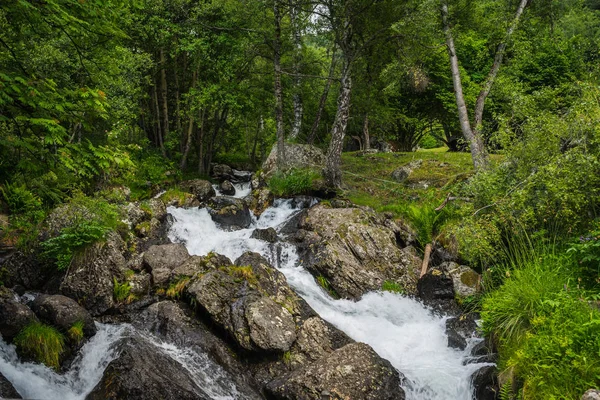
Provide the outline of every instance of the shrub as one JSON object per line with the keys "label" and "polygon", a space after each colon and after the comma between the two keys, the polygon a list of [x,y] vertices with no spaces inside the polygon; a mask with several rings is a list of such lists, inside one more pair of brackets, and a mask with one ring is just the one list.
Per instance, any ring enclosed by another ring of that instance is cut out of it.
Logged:
{"label": "shrub", "polygon": [[268,184],[270,190],[277,196],[290,196],[302,194],[308,194],[314,187],[314,182],[320,178],[320,174],[316,171],[312,169],[290,169],[289,171],[283,172],[277,172],[269,179]]}
{"label": "shrub", "polygon": [[65,340],[63,335],[55,328],[38,322],[32,322],[23,328],[19,334],[15,337],[14,342],[21,352],[39,362],[43,363],[51,368],[58,369],[60,366],[59,360],[62,353],[63,353]]}

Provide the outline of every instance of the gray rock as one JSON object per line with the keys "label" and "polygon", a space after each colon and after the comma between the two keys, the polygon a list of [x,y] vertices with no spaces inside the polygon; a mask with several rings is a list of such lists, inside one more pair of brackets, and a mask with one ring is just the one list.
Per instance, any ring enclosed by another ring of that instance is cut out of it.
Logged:
{"label": "gray rock", "polygon": [[194,377],[174,359],[170,357],[145,338],[138,336],[128,337],[120,347],[120,355],[108,365],[101,380],[86,399],[91,400],[117,399],[148,400],[210,400],[210,396],[196,384]]}
{"label": "gray rock", "polygon": [[454,291],[458,296],[463,297],[474,295],[480,290],[480,275],[470,268],[466,266],[461,266],[454,262],[446,262],[439,266],[439,268],[445,270],[446,274],[450,276],[453,281]]}
{"label": "gray rock", "polygon": [[313,363],[299,368],[282,377],[276,379],[267,385],[266,392],[278,400],[321,400],[327,393],[330,397],[325,398],[346,399],[377,400],[405,400],[405,395],[400,386],[402,378],[389,362],[378,356],[369,345],[361,343],[352,343],[341,348]]}
{"label": "gray rock", "polygon": [[127,278],[127,280],[130,286],[130,293],[135,296],[139,298],[144,296],[149,295],[152,284],[152,278],[150,274],[144,272],[139,274],[135,274]]}
{"label": "gray rock", "polygon": [[17,300],[15,293],[11,290],[6,288],[0,287],[0,334],[5,341],[9,342],[27,325],[31,322],[38,320],[33,311],[28,307]]}
{"label": "gray rock", "polygon": [[262,229],[258,228],[253,231],[251,238],[262,240],[271,243],[275,243],[277,240],[277,233],[275,229],[274,228],[270,228]]}
{"label": "gray rock", "polygon": [[259,216],[269,207],[273,204],[274,200],[274,196],[272,192],[266,187],[262,187],[253,190],[251,196],[249,200],[249,207],[254,215]]}
{"label": "gray rock", "polygon": [[181,189],[191,193],[195,196],[198,201],[203,202],[215,196],[216,193],[211,183],[205,180],[195,179],[197,180],[190,180],[182,182],[178,185]]}
{"label": "gray rock", "polygon": [[[310,168],[321,169],[325,163],[325,156],[319,148],[306,144],[299,144],[285,143],[286,168]],[[265,179],[267,179],[274,174],[277,169],[277,144],[275,144],[272,149],[269,155],[263,164],[262,169]]]}
{"label": "gray rock", "polygon": [[236,230],[248,228],[252,222],[250,211],[245,201],[241,199],[226,197],[217,197],[208,201],[207,205],[211,218],[224,229]]}
{"label": "gray rock", "polygon": [[173,274],[173,270],[187,260],[190,256],[186,248],[183,244],[175,243],[170,244],[151,246],[144,254],[144,264],[148,269],[152,276],[152,281],[155,286],[163,286],[169,282]]}
{"label": "gray rock", "polygon": [[398,168],[391,173],[391,178],[397,182],[402,183],[406,181],[409,177],[414,169],[418,168],[422,164],[422,160],[418,159],[420,160],[415,160],[404,166]]}
{"label": "gray rock", "polygon": [[233,169],[232,171],[233,175],[232,182],[238,183],[245,182],[250,182],[252,178],[253,174],[251,171],[244,171]]}
{"label": "gray rock", "polygon": [[178,277],[192,277],[198,274],[203,274],[210,271],[218,269],[218,268],[232,265],[232,262],[225,256],[215,253],[210,253],[205,256],[192,256],[176,268],[173,271],[173,276]]}
{"label": "gray rock", "polygon": [[230,181],[226,180],[219,185],[219,189],[222,194],[225,195],[230,196],[234,196],[236,192],[236,190],[234,186]]}
{"label": "gray rock", "polygon": [[230,180],[234,178],[234,174],[233,170],[230,166],[223,164],[213,164],[212,167],[211,177],[216,180],[219,181]]}
{"label": "gray rock", "polygon": [[410,293],[415,293],[421,262],[413,253],[401,251],[396,242],[401,229],[383,216],[370,209],[362,207],[350,208],[328,208],[321,204],[310,208],[298,225],[300,229],[293,239],[299,244],[302,262],[314,275],[321,275],[327,279],[330,285],[340,297],[357,299],[367,292],[381,289],[383,283],[388,280],[400,283]]}
{"label": "gray rock", "polygon": [[586,391],[581,398],[581,400],[600,400],[600,391],[595,389],[591,389],[587,391]]}
{"label": "gray rock", "polygon": [[5,376],[0,373],[0,398],[7,399],[20,399],[22,398],[16,390],[12,384]]}
{"label": "gray rock", "polygon": [[122,282],[127,263],[123,255],[125,244],[118,234],[111,232],[104,243],[95,244],[82,255],[74,258],[69,269],[60,286],[60,293],[75,300],[90,312],[92,316],[97,316],[102,314],[114,305],[113,292],[114,278]]}
{"label": "gray rock", "polygon": [[454,300],[454,291],[453,280],[441,270],[437,268],[432,268],[424,276],[419,279],[417,287],[418,287],[418,294],[421,299],[425,301],[444,300]]}
{"label": "gray rock", "polygon": [[54,271],[53,269],[43,265],[33,256],[27,255],[20,251],[13,251],[0,262],[0,270],[7,271],[3,278],[4,284],[8,287],[13,287],[16,285],[20,285],[29,290],[41,290],[51,277]]}
{"label": "gray rock", "polygon": [[40,295],[32,302],[32,309],[41,320],[50,324],[58,328],[63,332],[67,332],[75,323],[80,321],[84,323],[83,332],[85,337],[92,337],[96,332],[94,321],[89,312],[72,299],[62,295]]}
{"label": "gray rock", "polygon": [[474,389],[474,400],[496,400],[499,390],[497,374],[497,370],[495,366],[484,366],[475,372],[471,377]]}
{"label": "gray rock", "polygon": [[248,323],[250,337],[256,346],[264,350],[281,351],[283,352],[289,350],[292,344],[296,339],[295,324],[291,314],[285,309],[268,298],[262,298],[249,304],[245,310],[245,317]]}

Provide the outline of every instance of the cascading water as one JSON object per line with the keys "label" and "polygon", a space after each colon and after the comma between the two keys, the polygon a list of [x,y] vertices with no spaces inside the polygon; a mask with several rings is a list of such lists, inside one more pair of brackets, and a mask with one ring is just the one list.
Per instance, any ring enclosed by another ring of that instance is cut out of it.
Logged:
{"label": "cascading water", "polygon": [[266,210],[251,228],[235,231],[225,231],[217,227],[206,209],[191,209],[169,208],[168,212],[174,216],[176,221],[170,231],[170,240],[184,242],[191,254],[205,255],[212,251],[222,254],[234,260],[248,250],[257,252],[268,258],[286,277],[289,283],[321,316],[358,341],[368,343],[383,357],[387,359],[408,378],[404,388],[409,400],[471,400],[473,391],[469,376],[483,364],[464,364],[475,341],[464,351],[448,348],[445,330],[445,319],[436,316],[419,302],[401,295],[389,293],[369,293],[359,301],[335,300],[328,296],[303,267],[299,265],[297,251],[293,245],[286,243],[277,243],[278,249],[273,245],[250,237],[255,228],[279,227],[299,211],[293,207],[291,201],[277,200],[273,207]]}
{"label": "cascading water", "polygon": [[124,335],[127,329],[127,325],[113,325],[97,324],[97,333],[83,347],[67,373],[60,374],[49,368],[39,364],[20,361],[13,345],[9,345],[0,339],[0,371],[13,385],[23,398],[44,399],[79,400],[89,394],[100,380],[106,367],[117,355],[116,344]]}

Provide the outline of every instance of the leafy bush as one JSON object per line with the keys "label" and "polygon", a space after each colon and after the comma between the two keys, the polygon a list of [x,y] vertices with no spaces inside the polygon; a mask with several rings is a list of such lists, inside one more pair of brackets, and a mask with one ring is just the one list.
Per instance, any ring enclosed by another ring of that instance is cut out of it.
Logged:
{"label": "leafy bush", "polygon": [[587,233],[579,237],[577,241],[572,242],[570,247],[567,252],[573,254],[580,267],[586,283],[594,285],[600,284],[600,220],[596,220],[593,225],[595,227]]}
{"label": "leafy bush", "polygon": [[308,194],[314,187],[315,181],[320,178],[320,174],[316,171],[312,169],[290,169],[289,171],[276,173],[269,179],[268,184],[270,190],[277,196],[290,196],[302,194]]}
{"label": "leafy bush", "polygon": [[19,334],[15,337],[14,342],[21,352],[37,361],[55,369],[60,367],[59,359],[61,354],[63,353],[65,340],[63,335],[54,327],[37,322],[32,322],[23,328]]}
{"label": "leafy bush", "polygon": [[494,338],[499,346],[501,358],[500,368],[511,368],[523,383],[521,393],[522,399],[548,399],[552,398],[573,399],[579,398],[584,391],[597,385],[600,374],[600,365],[597,361],[600,350],[600,313],[595,309],[591,309],[585,300],[584,293],[577,287],[576,268],[568,257],[555,255],[551,248],[526,252],[521,248],[515,249],[511,258],[512,262],[498,269],[504,284],[484,298],[482,308],[483,331]]}

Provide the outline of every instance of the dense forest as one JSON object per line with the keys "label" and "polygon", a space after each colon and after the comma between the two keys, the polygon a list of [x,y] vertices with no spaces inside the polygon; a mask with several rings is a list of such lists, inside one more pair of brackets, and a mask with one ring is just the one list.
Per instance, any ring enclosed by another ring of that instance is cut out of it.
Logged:
{"label": "dense forest", "polygon": [[[193,180],[220,181],[215,165],[253,173],[253,199],[310,195],[325,199],[319,207],[349,204],[383,213],[413,232],[416,257],[423,262],[423,273],[444,257],[469,266],[478,273],[477,293],[455,298],[462,311],[482,317],[479,331],[499,354],[497,399],[579,399],[587,389],[600,389],[600,64],[600,1],[596,0],[34,0],[0,1],[0,288],[17,282],[3,262],[14,252],[30,257],[61,276],[71,271],[78,255],[118,231],[132,254],[144,247],[134,236],[149,238],[154,219],[123,227],[123,204],[132,201],[152,216],[154,197],[162,195],[167,205],[184,205]],[[49,221],[64,204],[93,211],[57,229]],[[332,296],[357,300],[360,296],[344,294],[335,277],[321,272],[315,278]],[[107,279],[123,305],[129,293],[125,276]],[[320,156],[297,165],[294,149],[314,149]],[[410,287],[386,280],[383,288],[411,296]],[[28,339],[20,333],[13,343],[26,350]],[[58,360],[36,359],[56,368]],[[277,166],[267,174],[268,157]]]}

